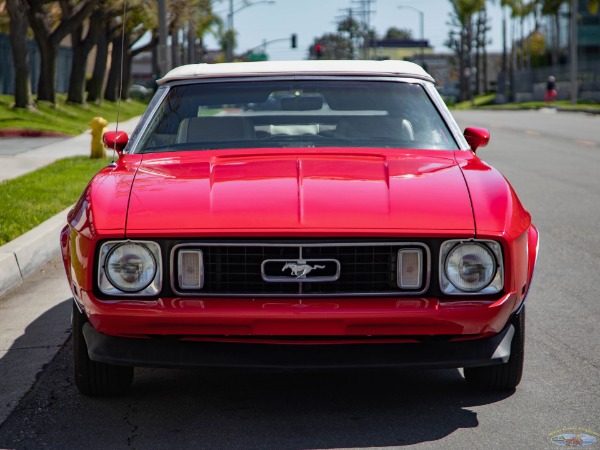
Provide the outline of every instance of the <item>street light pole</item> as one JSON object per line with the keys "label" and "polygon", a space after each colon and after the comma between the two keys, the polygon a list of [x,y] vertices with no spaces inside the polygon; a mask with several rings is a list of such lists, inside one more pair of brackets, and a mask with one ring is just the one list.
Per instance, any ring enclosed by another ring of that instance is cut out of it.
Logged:
{"label": "street light pole", "polygon": [[398,7],[399,9],[406,8],[411,9],[415,11],[419,14],[420,24],[420,46],[421,66],[425,66],[424,55],[424,49],[425,45],[424,34],[424,12],[419,9],[415,7],[408,5],[399,5]]}
{"label": "street light pole", "polygon": [[238,8],[239,9],[234,10],[233,0],[229,0],[228,27],[228,33],[226,43],[226,61],[229,62],[233,61],[233,55],[234,22],[234,14],[248,7],[264,3],[265,4],[273,4],[276,2],[273,0],[261,0],[251,3],[247,3]]}

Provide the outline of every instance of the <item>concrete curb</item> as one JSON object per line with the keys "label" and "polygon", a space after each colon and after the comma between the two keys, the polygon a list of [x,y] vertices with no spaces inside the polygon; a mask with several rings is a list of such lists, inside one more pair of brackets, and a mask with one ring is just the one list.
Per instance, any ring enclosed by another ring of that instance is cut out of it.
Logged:
{"label": "concrete curb", "polygon": [[592,108],[587,108],[583,107],[574,109],[570,108],[556,107],[557,111],[564,112],[576,112],[590,114],[600,115],[600,109]]}
{"label": "concrete curb", "polygon": [[60,231],[66,223],[66,216],[71,206],[21,236],[0,247],[0,295],[1,295],[23,282],[24,278],[60,254],[59,236]]}

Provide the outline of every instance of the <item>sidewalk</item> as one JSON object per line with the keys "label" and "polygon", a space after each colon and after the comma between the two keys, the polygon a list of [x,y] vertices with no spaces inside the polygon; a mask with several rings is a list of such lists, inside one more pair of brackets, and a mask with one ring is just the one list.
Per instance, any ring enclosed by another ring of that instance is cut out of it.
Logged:
{"label": "sidewalk", "polygon": [[[59,254],[59,233],[66,222],[68,208],[16,239],[0,247],[0,295],[22,282],[24,278],[55,257]],[[62,158],[90,154],[91,135],[87,132],[78,136],[59,140],[47,145],[12,155],[0,155],[0,181],[17,177],[40,168]],[[131,133],[139,121],[139,116],[119,124],[119,130]],[[116,124],[110,124],[107,129],[114,130]],[[27,140],[37,138],[22,138]]]}
{"label": "sidewalk", "polygon": [[[89,131],[78,136],[62,139],[53,138],[53,143],[12,155],[0,155],[0,181],[17,177],[38,169],[59,159],[64,158],[81,155],[90,155],[90,148],[91,136]],[[133,130],[139,121],[139,116],[119,124],[119,131],[125,131],[130,135]],[[106,127],[110,130],[115,130],[115,124],[113,123]],[[35,142],[38,138],[21,138],[24,140]],[[8,138],[13,142],[19,142],[14,138]]]}

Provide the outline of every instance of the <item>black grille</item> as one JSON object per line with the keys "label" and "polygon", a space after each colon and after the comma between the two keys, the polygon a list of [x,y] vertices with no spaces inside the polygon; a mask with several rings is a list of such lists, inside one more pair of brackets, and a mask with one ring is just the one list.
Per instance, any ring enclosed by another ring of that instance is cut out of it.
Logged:
{"label": "black grille", "polygon": [[[412,243],[393,243],[337,244],[333,243],[311,244],[229,244],[207,243],[188,243],[177,246],[173,251],[172,263],[173,271],[173,288],[179,294],[214,296],[286,296],[391,295],[401,293],[421,293],[427,285],[429,251],[425,245]],[[177,285],[177,254],[180,249],[194,249],[203,251],[204,284],[202,289],[196,290],[181,289]],[[403,290],[398,287],[397,280],[398,250],[407,248],[419,248],[423,250],[423,258],[421,272],[423,276],[421,288],[413,290]],[[305,261],[311,266],[320,265],[327,266],[310,273],[306,279],[295,279],[290,271],[284,273],[282,269],[286,261],[294,262]],[[339,262],[339,276],[336,280],[320,281],[311,281],[311,277],[316,276],[330,277],[335,272],[332,267],[332,261]],[[265,282],[265,274],[260,270],[266,260],[267,279],[272,279]],[[277,276],[285,278],[285,282],[277,280]]]}

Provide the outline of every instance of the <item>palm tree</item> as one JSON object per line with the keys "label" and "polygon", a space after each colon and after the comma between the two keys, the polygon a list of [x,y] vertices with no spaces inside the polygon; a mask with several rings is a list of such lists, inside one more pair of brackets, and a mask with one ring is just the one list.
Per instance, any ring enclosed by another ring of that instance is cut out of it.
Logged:
{"label": "palm tree", "polygon": [[551,17],[554,21],[554,26],[555,32],[553,36],[551,59],[551,64],[553,65],[559,63],[560,43],[560,19],[559,12],[562,6],[568,2],[568,0],[542,0],[542,14]]}
{"label": "palm tree", "polygon": [[460,35],[459,39],[454,39],[453,34],[450,39],[450,44],[457,53],[459,64],[459,75],[461,90],[461,99],[464,100],[472,97],[472,91],[470,87],[472,73],[472,57],[473,35],[473,16],[485,8],[485,0],[450,0],[453,7],[453,24],[460,28]]}

